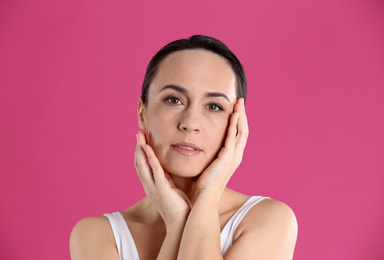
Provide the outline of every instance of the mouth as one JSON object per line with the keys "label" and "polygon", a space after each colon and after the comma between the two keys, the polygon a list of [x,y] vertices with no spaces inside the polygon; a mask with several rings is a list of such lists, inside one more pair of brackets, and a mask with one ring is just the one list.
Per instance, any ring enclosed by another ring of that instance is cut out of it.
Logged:
{"label": "mouth", "polygon": [[199,148],[199,147],[192,143],[182,142],[174,144],[171,145],[171,147],[177,152],[182,155],[187,156],[193,156],[198,154],[203,150]]}
{"label": "mouth", "polygon": [[171,146],[181,148],[179,149],[194,150],[202,151],[202,149],[201,149],[196,145],[192,143],[183,142],[179,142],[179,143],[172,144]]}
{"label": "mouth", "polygon": [[196,151],[194,150],[197,150],[191,147],[184,146],[178,145],[180,146],[175,146],[181,149],[184,149]]}

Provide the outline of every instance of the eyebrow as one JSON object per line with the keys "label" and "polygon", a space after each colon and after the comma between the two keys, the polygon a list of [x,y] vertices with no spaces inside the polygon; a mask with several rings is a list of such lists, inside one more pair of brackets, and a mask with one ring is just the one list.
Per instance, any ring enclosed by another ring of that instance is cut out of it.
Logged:
{"label": "eyebrow", "polygon": [[[175,85],[166,85],[159,91],[161,92],[167,89],[172,89],[179,92],[186,94],[188,93],[188,90],[182,87]],[[224,98],[230,102],[228,96],[223,93],[219,92],[208,92],[204,95],[207,97],[220,97]]]}
{"label": "eyebrow", "polygon": [[176,85],[167,85],[163,87],[159,92],[161,92],[167,89],[173,89],[179,92],[187,94],[185,93],[188,93],[187,89],[184,88]]}

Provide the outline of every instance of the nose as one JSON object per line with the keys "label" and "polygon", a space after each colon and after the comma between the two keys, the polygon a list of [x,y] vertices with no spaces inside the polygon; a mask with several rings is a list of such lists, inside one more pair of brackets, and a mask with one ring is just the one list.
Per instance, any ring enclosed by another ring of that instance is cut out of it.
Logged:
{"label": "nose", "polygon": [[201,120],[199,111],[196,110],[198,109],[189,108],[184,111],[180,117],[179,125],[178,127],[180,131],[191,133],[197,133],[201,131]]}

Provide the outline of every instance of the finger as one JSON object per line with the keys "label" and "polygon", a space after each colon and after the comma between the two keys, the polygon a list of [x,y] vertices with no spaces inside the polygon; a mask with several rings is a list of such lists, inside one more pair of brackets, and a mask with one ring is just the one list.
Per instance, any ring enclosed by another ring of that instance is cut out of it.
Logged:
{"label": "finger", "polygon": [[227,135],[224,145],[224,147],[228,148],[229,149],[233,149],[235,146],[237,130],[237,126],[239,117],[239,112],[234,112],[231,116],[228,128]]}
{"label": "finger", "polygon": [[237,128],[238,122],[240,116],[241,110],[241,103],[244,100],[239,98],[234,106],[234,111],[232,115],[231,114],[230,122],[228,128],[227,137],[230,137],[230,140],[226,139],[229,141],[235,140],[238,130]]}
{"label": "finger", "polygon": [[239,116],[239,112],[235,112],[233,113],[232,113],[228,127],[226,139],[225,139],[223,148],[219,151],[218,158],[232,157],[235,147],[236,143],[237,125],[238,120]]}
{"label": "finger", "polygon": [[238,135],[242,135],[247,138],[249,133],[248,121],[247,118],[244,104],[244,100],[243,98],[241,104],[240,109],[240,113],[238,125]]}
{"label": "finger", "polygon": [[247,120],[244,103],[244,100],[242,99],[238,108],[239,110],[239,118],[237,126],[236,146],[236,153],[240,153],[242,155],[244,149],[246,144],[249,133],[248,123]]}
{"label": "finger", "polygon": [[152,175],[152,171],[147,161],[147,157],[142,147],[147,144],[146,143],[145,139],[145,135],[142,131],[137,134],[137,144],[135,154],[135,166],[139,177],[145,189],[149,186],[153,186],[154,180]]}
{"label": "finger", "polygon": [[155,183],[155,185],[157,185],[165,187],[170,187],[170,185],[168,181],[165,176],[164,171],[161,165],[152,148],[148,145],[144,145],[143,148],[150,163],[150,167],[151,167]]}

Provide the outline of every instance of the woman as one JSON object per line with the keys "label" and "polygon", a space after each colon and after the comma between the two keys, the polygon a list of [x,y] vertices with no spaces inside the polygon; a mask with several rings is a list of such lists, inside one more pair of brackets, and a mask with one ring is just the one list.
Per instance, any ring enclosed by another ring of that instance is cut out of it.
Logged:
{"label": "woman", "polygon": [[241,162],[248,134],[247,120],[244,107],[247,85],[243,67],[235,56],[222,42],[210,37],[197,35],[187,39],[178,40],[167,45],[154,56],[148,66],[138,107],[139,126],[142,130],[137,135],[137,144],[135,156],[135,166],[146,195],[141,201],[124,211],[97,217],[83,219],[77,223],[72,232],[70,240],[71,259],[121,259],[128,260],[167,259],[227,259],[241,260],[262,259],[292,259],[297,233],[297,223],[293,212],[287,205],[271,199],[258,196],[251,197],[226,188],[227,183]]}

